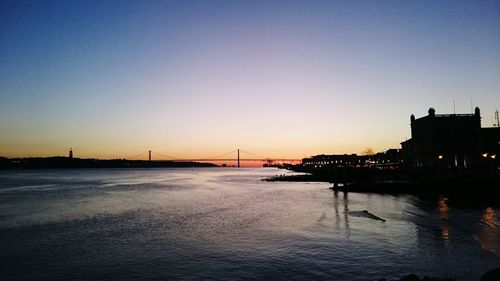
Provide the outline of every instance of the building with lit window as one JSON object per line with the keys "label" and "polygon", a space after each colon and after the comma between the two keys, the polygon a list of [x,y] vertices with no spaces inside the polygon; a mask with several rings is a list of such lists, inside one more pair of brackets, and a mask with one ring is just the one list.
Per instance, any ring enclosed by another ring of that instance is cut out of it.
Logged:
{"label": "building with lit window", "polygon": [[411,139],[401,143],[402,147],[403,166],[411,168],[433,168],[478,169],[483,168],[498,167],[498,160],[496,156],[499,152],[500,140],[500,128],[496,127],[488,128],[481,128],[481,122],[480,111],[477,106],[473,114],[436,114],[434,109],[430,108],[427,116],[416,119],[414,115],[410,116],[411,124]]}
{"label": "building with lit window", "polygon": [[373,167],[381,169],[395,169],[400,167],[401,159],[401,150],[397,149],[388,149],[387,151],[378,153],[371,155],[344,154],[330,155],[321,154],[302,159],[302,166],[310,168],[340,168],[351,167],[355,168],[366,167]]}

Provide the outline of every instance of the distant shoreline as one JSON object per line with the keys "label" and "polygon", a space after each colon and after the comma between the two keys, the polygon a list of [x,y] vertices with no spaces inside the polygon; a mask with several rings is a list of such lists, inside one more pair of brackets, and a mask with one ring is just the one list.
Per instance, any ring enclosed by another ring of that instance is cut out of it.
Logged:
{"label": "distant shoreline", "polygon": [[71,158],[67,157],[32,157],[28,158],[0,158],[0,170],[22,170],[45,169],[84,169],[93,168],[97,169],[104,168],[121,168],[125,169],[130,168],[182,168],[205,167],[217,167],[219,166],[211,163],[197,162],[187,162],[167,161],[159,160],[155,161],[139,160],[113,159],[108,160],[94,159]]}

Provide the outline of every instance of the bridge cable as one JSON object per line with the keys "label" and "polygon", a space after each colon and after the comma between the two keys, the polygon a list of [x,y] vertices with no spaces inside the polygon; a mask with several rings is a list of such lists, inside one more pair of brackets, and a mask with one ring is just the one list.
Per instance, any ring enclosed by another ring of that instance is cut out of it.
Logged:
{"label": "bridge cable", "polygon": [[250,155],[258,158],[262,158],[263,160],[267,159],[271,159],[272,158],[266,157],[252,153],[241,149],[240,148],[240,152],[243,152]]}
{"label": "bridge cable", "polygon": [[292,162],[297,161],[301,161],[301,159],[290,159],[275,157],[267,157],[260,155],[255,154],[244,150],[239,149],[241,150],[239,151],[246,153],[255,157],[260,158],[265,161],[269,160],[276,161],[288,161]]}
{"label": "bridge cable", "polygon": [[133,159],[138,157],[144,154],[148,153],[148,151],[144,151],[146,152],[143,152],[139,154],[129,157],[123,158],[126,160],[133,160]]}
{"label": "bridge cable", "polygon": [[206,159],[214,159],[222,157],[236,152],[237,151],[235,148],[235,150],[222,154],[210,157],[202,158],[201,159],[201,160]]}
{"label": "bridge cable", "polygon": [[182,160],[179,158],[167,155],[165,155],[161,153],[154,151],[151,152],[155,154],[156,154],[165,158],[167,159],[165,160]]}

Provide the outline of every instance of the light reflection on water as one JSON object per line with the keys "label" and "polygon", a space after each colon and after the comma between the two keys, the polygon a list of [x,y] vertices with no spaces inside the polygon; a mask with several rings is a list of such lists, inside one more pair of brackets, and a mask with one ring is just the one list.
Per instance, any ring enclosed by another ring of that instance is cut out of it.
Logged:
{"label": "light reflection on water", "polygon": [[499,222],[496,215],[495,209],[491,207],[488,207],[484,209],[483,215],[481,219],[481,229],[475,237],[478,241],[483,249],[489,251],[493,253],[498,257],[500,257],[500,246],[499,248],[500,240],[500,233],[498,230]]}
{"label": "light reflection on water", "polygon": [[[41,171],[0,171],[0,259],[2,263],[2,275],[10,279],[119,279],[124,280],[177,279],[256,279],[375,280],[383,278],[393,279],[411,273],[440,277],[452,277],[458,280],[476,280],[484,272],[499,265],[498,206],[458,206],[445,197],[421,198],[407,195],[401,196],[332,192],[325,183],[272,183],[259,181],[264,177],[285,172],[274,169],[168,169]],[[351,213],[364,210],[384,218],[386,223]]]}
{"label": "light reflection on water", "polygon": [[482,218],[482,222],[484,223],[487,228],[490,228],[495,231],[499,223],[496,217],[496,215],[495,210],[491,207],[487,207],[486,209],[485,207],[484,213]]}
{"label": "light reflection on water", "polygon": [[449,235],[449,229],[447,224],[448,216],[449,209],[447,204],[448,198],[444,197],[445,196],[440,196],[438,200],[438,208],[439,218],[441,221],[441,238],[442,238],[444,242],[448,242],[450,238]]}

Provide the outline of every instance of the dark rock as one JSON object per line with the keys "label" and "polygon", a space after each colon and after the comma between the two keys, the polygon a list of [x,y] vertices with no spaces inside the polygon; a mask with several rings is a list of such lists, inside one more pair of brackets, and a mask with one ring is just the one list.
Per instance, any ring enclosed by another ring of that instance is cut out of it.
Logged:
{"label": "dark rock", "polygon": [[420,277],[419,279],[418,276],[414,274],[409,274],[411,275],[408,275],[404,277],[401,279],[399,280],[402,281],[421,281]]}
{"label": "dark rock", "polygon": [[417,275],[413,274],[409,274],[411,275],[408,275],[399,280],[400,281],[454,281],[451,279],[441,279],[437,278],[425,277],[422,279],[420,279]]}
{"label": "dark rock", "polygon": [[487,272],[481,277],[480,281],[499,281],[500,279],[500,268],[496,268],[498,269],[494,269]]}

